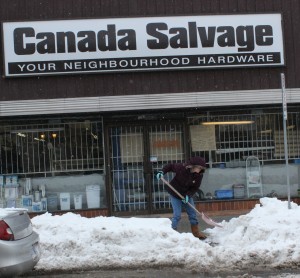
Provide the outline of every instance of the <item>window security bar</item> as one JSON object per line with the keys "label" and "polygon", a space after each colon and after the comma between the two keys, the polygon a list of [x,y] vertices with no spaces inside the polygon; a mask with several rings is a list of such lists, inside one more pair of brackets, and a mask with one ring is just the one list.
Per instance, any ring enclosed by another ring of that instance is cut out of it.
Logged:
{"label": "window security bar", "polygon": [[34,174],[60,173],[90,171],[104,171],[104,167],[102,121],[86,121],[80,122],[72,122],[53,124],[12,125],[2,127],[0,132],[1,156],[1,162],[0,166],[2,174],[15,174],[19,175]]}

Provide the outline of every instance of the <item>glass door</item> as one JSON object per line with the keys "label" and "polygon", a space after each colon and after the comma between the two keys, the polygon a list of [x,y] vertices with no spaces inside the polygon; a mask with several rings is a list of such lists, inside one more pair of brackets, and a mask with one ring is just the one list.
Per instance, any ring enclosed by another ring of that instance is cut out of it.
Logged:
{"label": "glass door", "polygon": [[[164,125],[117,126],[109,128],[110,152],[110,165],[112,185],[112,208],[113,212],[139,211],[147,213],[157,213],[157,210],[170,209],[171,207],[168,195],[162,182],[156,180],[155,173],[161,169],[163,165],[169,162],[180,162],[184,159],[183,144],[183,130],[182,125],[170,124]],[[170,173],[166,178],[170,180],[172,176]]]}
{"label": "glass door", "polygon": [[111,163],[112,185],[113,212],[123,211],[148,210],[147,197],[147,193],[144,175],[144,140],[143,127],[139,126],[133,126],[123,127],[119,126],[110,128],[111,152]]}

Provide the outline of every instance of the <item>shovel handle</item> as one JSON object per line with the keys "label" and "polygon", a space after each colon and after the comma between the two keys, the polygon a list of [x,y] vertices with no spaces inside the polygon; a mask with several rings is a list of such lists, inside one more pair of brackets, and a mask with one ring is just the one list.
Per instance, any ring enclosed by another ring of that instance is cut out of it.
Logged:
{"label": "shovel handle", "polygon": [[[223,226],[219,224],[214,221],[210,218],[204,213],[197,210],[193,205],[188,202],[187,205],[189,205],[194,211],[200,215],[201,215],[202,220],[208,224],[212,226],[218,227],[222,227]],[[177,191],[169,182],[162,177],[161,180],[169,187],[182,199],[184,199],[184,196]]]}

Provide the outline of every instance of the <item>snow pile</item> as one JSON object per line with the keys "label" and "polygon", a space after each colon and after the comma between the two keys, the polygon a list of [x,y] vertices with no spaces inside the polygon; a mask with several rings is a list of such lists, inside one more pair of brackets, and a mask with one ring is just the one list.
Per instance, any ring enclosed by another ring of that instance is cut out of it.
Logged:
{"label": "snow pile", "polygon": [[53,216],[48,213],[34,217],[32,221],[35,229],[40,235],[42,257],[36,267],[37,270],[61,270],[130,267],[182,266],[194,271],[228,271],[261,268],[295,267],[300,266],[300,208],[292,202],[292,209],[288,209],[288,203],[272,198],[261,198],[261,206],[257,205],[249,214],[234,218],[228,222],[222,221],[223,228],[215,228],[206,230],[210,240],[218,244],[214,246],[195,238],[189,233],[179,233],[171,229],[171,221],[166,218],[127,218],[107,217],[85,218],[70,212],[60,216]]}

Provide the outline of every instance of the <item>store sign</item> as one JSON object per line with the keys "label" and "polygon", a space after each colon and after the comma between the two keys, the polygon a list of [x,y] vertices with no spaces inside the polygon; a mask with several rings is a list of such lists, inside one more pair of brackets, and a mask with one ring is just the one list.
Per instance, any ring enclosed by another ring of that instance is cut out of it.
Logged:
{"label": "store sign", "polygon": [[17,76],[55,74],[111,72],[120,71],[159,70],[234,67],[279,66],[284,65],[283,42],[281,19],[281,14],[249,14],[243,15],[184,16],[168,17],[122,18],[42,21],[22,22],[6,22],[2,23],[5,65],[5,77]]}

